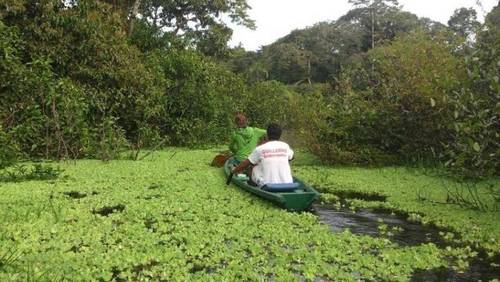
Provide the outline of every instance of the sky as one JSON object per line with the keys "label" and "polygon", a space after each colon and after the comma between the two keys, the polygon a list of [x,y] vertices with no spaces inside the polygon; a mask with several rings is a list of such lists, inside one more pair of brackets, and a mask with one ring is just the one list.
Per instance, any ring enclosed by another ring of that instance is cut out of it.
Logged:
{"label": "sky", "polygon": [[[255,20],[257,27],[255,31],[241,26],[230,25],[233,29],[233,36],[230,42],[230,46],[237,46],[240,42],[246,50],[257,50],[262,46],[270,44],[294,30],[311,26],[318,22],[335,20],[349,11],[352,7],[347,0],[247,0],[247,2],[252,8],[249,12],[250,17]],[[482,21],[486,13],[490,11],[498,2],[498,0],[480,0],[484,9],[482,9],[476,4],[477,0],[399,0],[399,4],[403,6],[403,10],[411,12],[420,17],[426,17],[439,22],[446,24],[450,17],[457,8],[466,7],[468,8],[473,7],[478,11],[478,17]]]}

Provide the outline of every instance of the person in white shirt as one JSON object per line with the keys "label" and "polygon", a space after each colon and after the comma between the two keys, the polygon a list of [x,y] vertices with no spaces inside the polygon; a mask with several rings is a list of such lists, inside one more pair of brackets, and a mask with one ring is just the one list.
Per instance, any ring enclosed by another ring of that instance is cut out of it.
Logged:
{"label": "person in white shirt", "polygon": [[255,148],[248,158],[243,161],[231,171],[234,175],[242,171],[251,164],[254,165],[251,178],[254,183],[258,186],[261,187],[267,184],[276,184],[293,183],[289,161],[293,159],[294,153],[288,144],[279,140],[281,136],[282,130],[278,124],[272,123],[267,127],[267,142]]}

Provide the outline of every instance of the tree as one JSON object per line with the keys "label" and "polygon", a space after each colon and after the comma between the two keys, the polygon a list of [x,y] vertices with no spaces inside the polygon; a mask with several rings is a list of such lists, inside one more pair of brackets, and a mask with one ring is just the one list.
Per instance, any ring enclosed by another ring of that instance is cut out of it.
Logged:
{"label": "tree", "polygon": [[281,43],[279,44],[274,44],[263,49],[264,56],[269,63],[270,61],[269,70],[270,79],[276,79],[288,83],[295,83],[310,80],[310,63],[314,56],[310,51],[291,43]]}
{"label": "tree", "polygon": [[139,9],[141,5],[142,0],[104,0],[104,2],[111,4],[114,8],[120,12],[127,23],[129,37],[133,33],[135,22],[139,13]]}
{"label": "tree", "polygon": [[[224,21],[223,17],[228,17],[233,23],[240,24],[252,29],[255,28],[254,21],[249,18],[247,12],[250,7],[245,0],[196,1],[174,0],[142,0],[139,11],[143,19],[154,27],[172,38],[181,38],[186,46],[203,46],[203,51],[207,51],[209,55],[216,53],[214,50],[226,44],[232,35],[232,31]],[[213,43],[213,46],[209,46],[209,43]]]}
{"label": "tree", "polygon": [[452,55],[450,47],[445,38],[438,39],[421,32],[416,32],[398,38],[389,45],[379,46],[368,53],[368,59],[375,64],[375,70],[371,75],[376,83],[365,93],[366,99],[370,100],[376,108],[379,118],[374,125],[375,130],[371,135],[386,152],[397,152],[401,155],[409,158],[416,157],[428,157],[443,150],[442,144],[449,141],[450,131],[448,127],[451,120],[451,110],[446,101],[448,96],[455,91],[459,90],[466,76],[462,60]]}
{"label": "tree", "polygon": [[[163,95],[158,91],[160,82],[149,67],[144,64],[144,57],[136,47],[129,44],[122,18],[107,4],[92,0],[81,0],[67,4],[59,0],[34,1],[18,0],[16,10],[5,9],[0,22],[9,28],[0,28],[0,53],[8,55],[6,59],[0,59],[0,120],[6,133],[17,141],[20,150],[31,155],[66,158],[99,153],[97,151],[122,141],[125,136],[132,141],[141,130],[143,125],[161,112],[155,110]],[[4,7],[6,0],[0,0],[0,7]]]}
{"label": "tree", "polygon": [[368,13],[370,17],[371,22],[370,26],[371,32],[371,49],[375,48],[375,33],[376,25],[378,25],[378,18],[384,14],[388,11],[400,8],[397,0],[349,0],[349,3],[353,5],[358,8],[362,8],[360,11],[365,14]]}
{"label": "tree", "polygon": [[477,12],[472,8],[459,8],[461,9],[456,9],[448,22],[448,27],[452,30],[457,34],[467,39],[471,39],[475,34],[480,25],[477,19]]}
{"label": "tree", "polygon": [[218,58],[222,58],[228,54],[229,50],[227,43],[230,39],[232,35],[232,30],[228,27],[222,24],[215,23],[212,27],[206,30],[194,31],[190,37],[192,42],[197,46],[198,51],[206,55]]}
{"label": "tree", "polygon": [[477,34],[477,43],[471,53],[465,56],[468,79],[463,85],[461,91],[452,96],[451,102],[454,107],[453,123],[449,123],[453,130],[453,142],[447,142],[445,160],[448,167],[462,175],[475,178],[485,176],[491,176],[498,175],[500,171],[499,137],[500,127],[500,119],[498,114],[500,109],[500,80],[498,75],[500,71],[500,51],[500,40],[500,4],[487,15],[484,25]]}
{"label": "tree", "polygon": [[227,63],[230,67],[233,72],[237,73],[242,75],[248,83],[254,83],[254,82],[267,80],[269,76],[267,62],[262,56],[260,51],[258,52],[251,51],[247,52],[242,46],[237,46],[231,50]]}

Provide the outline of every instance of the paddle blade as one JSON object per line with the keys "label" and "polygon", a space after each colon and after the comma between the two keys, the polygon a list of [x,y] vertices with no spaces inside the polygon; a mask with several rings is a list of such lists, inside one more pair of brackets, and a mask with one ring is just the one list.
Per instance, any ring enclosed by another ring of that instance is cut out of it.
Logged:
{"label": "paddle blade", "polygon": [[212,161],[211,166],[217,167],[221,167],[224,166],[225,163],[228,158],[228,156],[220,154],[216,156],[215,156],[213,160]]}

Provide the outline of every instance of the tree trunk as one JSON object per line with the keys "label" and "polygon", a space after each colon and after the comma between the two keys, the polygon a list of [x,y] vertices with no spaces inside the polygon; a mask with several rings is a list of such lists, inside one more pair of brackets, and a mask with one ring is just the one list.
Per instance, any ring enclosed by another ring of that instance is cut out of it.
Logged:
{"label": "tree trunk", "polygon": [[372,7],[371,10],[371,16],[372,22],[371,29],[372,45],[372,49],[376,48],[375,47],[375,34],[374,36],[375,30],[375,14],[374,7]]}
{"label": "tree trunk", "polygon": [[131,36],[132,34],[133,33],[135,20],[139,12],[140,4],[141,4],[141,0],[135,0],[133,5],[132,8],[130,16],[129,23],[128,35]]}

